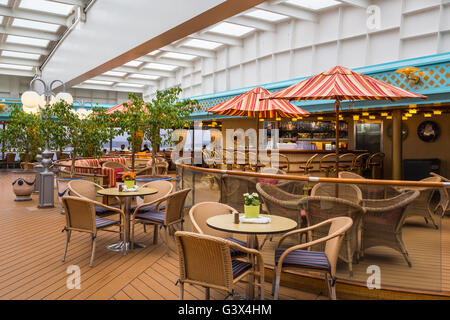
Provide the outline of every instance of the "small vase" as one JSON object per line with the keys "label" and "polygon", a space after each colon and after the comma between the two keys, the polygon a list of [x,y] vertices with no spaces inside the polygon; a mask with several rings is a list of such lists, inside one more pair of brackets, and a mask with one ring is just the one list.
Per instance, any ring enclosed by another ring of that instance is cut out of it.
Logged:
{"label": "small vase", "polygon": [[127,180],[125,181],[124,182],[124,183],[127,189],[133,189],[135,186],[135,180]]}
{"label": "small vase", "polygon": [[260,206],[250,206],[244,205],[244,209],[245,217],[248,218],[258,218],[260,213]]}

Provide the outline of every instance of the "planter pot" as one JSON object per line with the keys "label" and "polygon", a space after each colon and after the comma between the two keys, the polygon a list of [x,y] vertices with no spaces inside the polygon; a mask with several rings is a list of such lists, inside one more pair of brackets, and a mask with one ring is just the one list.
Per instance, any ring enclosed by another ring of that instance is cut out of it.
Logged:
{"label": "planter pot", "polygon": [[160,180],[171,181],[173,178],[169,176],[161,175],[157,176],[159,175],[152,176],[154,175],[141,175],[143,176],[139,176],[135,179],[137,186],[141,187],[143,185],[149,182]]}
{"label": "planter pot", "polygon": [[[62,199],[65,195],[70,195],[69,192],[70,194],[68,187],[69,182],[75,180],[83,180],[86,178],[78,177],[76,178],[56,178],[57,189],[58,193],[58,198],[61,205],[62,206],[63,206]],[[62,209],[61,214],[64,214],[64,209]]]}
{"label": "planter pot", "polygon": [[260,213],[260,206],[250,206],[244,205],[244,209],[245,217],[248,218],[258,218]]}
{"label": "planter pot", "polygon": [[16,177],[12,184],[13,188],[13,192],[15,193],[16,197],[15,201],[32,201],[31,194],[33,193],[35,186],[35,171],[14,171]]}
{"label": "planter pot", "polygon": [[135,180],[126,180],[125,182],[124,180],[124,185],[125,185],[127,189],[133,189],[135,186]]}

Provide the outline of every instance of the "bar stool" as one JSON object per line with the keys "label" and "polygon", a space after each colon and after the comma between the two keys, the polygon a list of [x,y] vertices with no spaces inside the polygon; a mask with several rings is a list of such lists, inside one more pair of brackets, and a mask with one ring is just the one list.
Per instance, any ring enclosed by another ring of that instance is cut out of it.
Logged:
{"label": "bar stool", "polygon": [[[339,156],[339,171],[351,171],[353,160],[355,159],[356,155],[353,153],[346,153]],[[350,161],[352,162],[351,164],[345,163],[346,161]]]}
{"label": "bar stool", "polygon": [[358,175],[362,175],[365,168],[367,156],[368,158],[370,155],[370,153],[362,153],[354,158],[351,167],[351,171],[358,174]]}
{"label": "bar stool", "polygon": [[376,169],[379,168],[381,177],[382,179],[384,175],[383,172],[383,165],[385,154],[381,152],[380,152],[372,154],[367,160],[366,166],[367,167],[365,168],[370,169],[372,179],[376,179]]}
{"label": "bar stool", "polygon": [[312,162],[318,157],[318,154],[316,153],[308,159],[305,165],[306,166],[299,166],[300,169],[303,170],[305,175],[308,175],[313,168]]}
{"label": "bar stool", "polygon": [[[326,177],[329,177],[332,172],[335,171],[336,160],[337,160],[336,154],[332,153],[331,153],[322,157],[319,163],[319,170],[320,172],[324,172]],[[330,164],[329,162],[331,161],[332,163]]]}

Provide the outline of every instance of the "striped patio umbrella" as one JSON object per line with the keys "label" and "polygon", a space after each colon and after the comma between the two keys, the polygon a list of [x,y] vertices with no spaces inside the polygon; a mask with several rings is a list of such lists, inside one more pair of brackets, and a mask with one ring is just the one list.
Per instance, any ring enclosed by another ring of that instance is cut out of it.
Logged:
{"label": "striped patio umbrella", "polygon": [[336,176],[338,176],[339,168],[339,108],[341,100],[389,100],[393,101],[401,99],[416,98],[426,98],[425,96],[407,91],[401,88],[396,87],[378,80],[356,72],[341,66],[337,66],[326,71],[272,94],[268,99],[296,100],[317,100],[330,99],[335,100],[336,122]]}
{"label": "striped patio umbrella", "polygon": [[[125,107],[122,102],[122,104],[119,104],[115,106],[108,108],[109,109],[104,112],[107,114],[111,114],[115,112],[116,111],[124,112],[125,111]],[[126,103],[130,104],[133,102],[129,101]]]}
{"label": "striped patio umbrella", "polygon": [[256,132],[257,130],[257,148],[256,152],[258,158],[259,134],[259,118],[295,118],[309,116],[308,112],[298,107],[291,104],[290,102],[282,100],[274,100],[262,99],[270,96],[270,92],[262,87],[256,87],[242,94],[206,110],[208,112],[225,115],[236,116],[243,116],[257,118]]}

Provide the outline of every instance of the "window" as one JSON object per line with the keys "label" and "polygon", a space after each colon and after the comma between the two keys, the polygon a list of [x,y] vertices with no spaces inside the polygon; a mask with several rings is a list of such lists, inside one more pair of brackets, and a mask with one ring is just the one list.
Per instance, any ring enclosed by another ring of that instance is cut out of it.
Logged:
{"label": "window", "polygon": [[182,43],[183,47],[184,46],[197,48],[210,50],[214,50],[223,45],[220,43],[209,41],[202,40],[198,39],[190,39]]}
{"label": "window", "polygon": [[41,22],[34,21],[15,18],[12,23],[12,26],[25,28],[34,29],[52,32],[56,32],[59,28],[60,27],[59,25]]}
{"label": "window", "polygon": [[47,47],[49,43],[49,40],[39,39],[26,37],[18,36],[8,35],[6,41],[6,42],[11,43],[21,44],[34,46],[43,47]]}
{"label": "window", "polygon": [[236,37],[240,37],[256,29],[249,27],[226,22],[222,22],[208,30],[208,32],[210,32],[222,34]]}
{"label": "window", "polygon": [[40,55],[38,54],[34,54],[18,52],[10,51],[2,51],[2,56],[8,57],[19,58],[34,60],[38,60],[40,57]]}
{"label": "window", "polygon": [[69,5],[55,2],[51,1],[37,0],[21,0],[19,7],[25,9],[33,10],[51,13],[64,16],[68,16],[73,10],[73,5]]}

